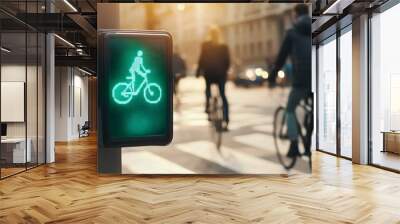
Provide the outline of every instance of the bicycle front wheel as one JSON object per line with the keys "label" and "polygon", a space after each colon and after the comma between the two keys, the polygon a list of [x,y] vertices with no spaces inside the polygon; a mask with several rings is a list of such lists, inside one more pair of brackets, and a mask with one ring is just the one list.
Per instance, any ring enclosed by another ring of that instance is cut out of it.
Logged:
{"label": "bicycle front wheel", "polygon": [[286,110],[284,107],[279,107],[275,112],[274,116],[273,133],[274,141],[278,159],[279,161],[286,170],[290,169],[295,165],[296,161],[296,157],[291,158],[286,156],[289,150],[290,145],[290,141],[287,135]]}
{"label": "bicycle front wheel", "polygon": [[151,104],[156,104],[156,103],[160,102],[162,94],[161,88],[158,84],[152,83],[151,83],[147,85],[144,90],[144,97],[147,102]]}

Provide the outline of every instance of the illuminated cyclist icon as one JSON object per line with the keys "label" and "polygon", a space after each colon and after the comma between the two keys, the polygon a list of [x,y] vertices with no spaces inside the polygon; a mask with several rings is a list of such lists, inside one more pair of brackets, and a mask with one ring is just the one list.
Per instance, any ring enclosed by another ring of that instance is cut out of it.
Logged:
{"label": "illuminated cyclist icon", "polygon": [[[133,98],[133,96],[137,96],[144,87],[143,93],[145,101],[150,104],[154,104],[158,103],[161,99],[161,88],[158,84],[154,83],[149,83],[147,75],[151,73],[151,69],[146,69],[143,64],[143,51],[139,50],[129,70],[131,75],[125,78],[132,81],[124,82],[120,82],[115,85],[112,90],[112,96],[115,102],[119,104],[128,104]],[[143,79],[139,86],[135,83],[136,75],[140,75]]]}

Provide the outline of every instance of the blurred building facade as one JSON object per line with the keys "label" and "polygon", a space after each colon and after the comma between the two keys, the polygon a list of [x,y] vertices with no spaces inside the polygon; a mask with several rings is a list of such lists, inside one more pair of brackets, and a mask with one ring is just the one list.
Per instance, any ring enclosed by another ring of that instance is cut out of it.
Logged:
{"label": "blurred building facade", "polygon": [[269,3],[251,4],[221,4],[179,3],[177,4],[152,4],[147,10],[148,18],[153,18],[147,25],[154,29],[166,30],[172,34],[175,47],[185,59],[190,69],[194,71],[197,65],[197,61],[199,56],[201,43],[206,39],[207,30],[210,25],[219,25],[222,30],[224,40],[229,47],[231,54],[233,67],[235,72],[248,66],[257,66],[266,67],[273,62],[279,49],[286,29],[290,27],[292,23],[291,18],[292,4],[273,4]]}
{"label": "blurred building facade", "polygon": [[211,24],[222,24],[226,18],[226,4],[213,4],[193,3],[189,4],[181,3],[176,4],[154,4],[154,15],[156,18],[154,28],[157,29],[166,30],[172,34],[174,43],[175,50],[178,50],[187,62],[188,66],[193,71],[197,65],[197,62],[200,52],[201,43],[205,40],[208,28]]}
{"label": "blurred building facade", "polygon": [[97,17],[97,27],[99,30],[106,29],[150,29],[151,19],[150,20],[151,12],[146,4],[130,4],[108,3],[98,4],[97,10],[102,16]]}
{"label": "blurred building facade", "polygon": [[291,18],[292,4],[261,4],[249,4],[244,7],[240,4],[227,4],[227,13],[225,22],[222,26],[225,35],[226,41],[230,49],[234,64],[233,65],[238,69],[248,66],[257,66],[266,67],[273,62],[278,52],[286,30],[290,27],[292,23]]}

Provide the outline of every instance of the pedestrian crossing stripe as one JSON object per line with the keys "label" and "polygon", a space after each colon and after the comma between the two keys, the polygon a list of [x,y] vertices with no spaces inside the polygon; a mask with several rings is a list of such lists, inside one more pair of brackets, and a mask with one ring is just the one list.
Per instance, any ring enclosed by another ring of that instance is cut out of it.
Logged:
{"label": "pedestrian crossing stripe", "polygon": [[273,124],[266,124],[262,125],[258,125],[253,127],[253,130],[263,132],[272,133],[273,131]]}
{"label": "pedestrian crossing stripe", "polygon": [[274,141],[271,135],[264,134],[260,133],[252,133],[254,134],[242,135],[233,137],[234,141],[256,148],[268,151],[267,149],[274,153],[276,152],[270,149],[274,149]]}
{"label": "pedestrian crossing stripe", "polygon": [[272,123],[272,118],[269,116],[261,116],[256,119],[251,119],[245,120],[238,122],[230,124],[229,127],[232,130],[237,130],[247,126],[260,125],[258,124]]}
{"label": "pedestrian crossing stripe", "polygon": [[181,151],[203,159],[217,164],[223,167],[233,170],[238,173],[249,174],[286,174],[286,172],[281,165],[276,163],[253,156],[246,153],[240,152],[240,150],[235,150],[225,146],[222,146],[220,152],[215,148],[215,144],[211,142],[207,141],[196,141],[194,142],[178,144],[177,143],[176,148]]}
{"label": "pedestrian crossing stripe", "polygon": [[121,157],[122,163],[122,174],[195,174],[195,172],[159,156],[153,153],[145,151],[124,151]]}

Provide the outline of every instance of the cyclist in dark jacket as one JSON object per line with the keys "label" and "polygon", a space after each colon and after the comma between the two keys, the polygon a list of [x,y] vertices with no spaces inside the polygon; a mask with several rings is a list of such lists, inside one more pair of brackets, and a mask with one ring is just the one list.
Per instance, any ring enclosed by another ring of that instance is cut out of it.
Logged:
{"label": "cyclist in dark jacket", "polygon": [[[287,58],[290,57],[293,66],[292,89],[289,95],[287,106],[287,114],[288,136],[291,141],[290,148],[287,155],[289,157],[299,156],[298,143],[298,129],[295,116],[295,110],[300,101],[311,94],[311,78],[312,74],[311,69],[311,50],[312,46],[311,39],[311,19],[309,15],[309,10],[308,5],[300,4],[295,7],[296,20],[292,28],[288,30],[279,53],[272,74],[271,81],[273,85],[275,82],[277,72],[282,68],[285,63]],[[307,148],[305,154],[309,155],[311,153]]]}
{"label": "cyclist in dark jacket", "polygon": [[229,121],[229,107],[227,98],[225,92],[225,86],[227,79],[228,70],[230,66],[230,60],[229,51],[227,45],[221,43],[220,32],[218,27],[211,27],[209,30],[209,40],[203,43],[201,47],[201,51],[197,69],[196,76],[203,74],[206,82],[206,88],[205,92],[206,98],[206,113],[209,113],[209,108],[211,93],[211,84],[217,84],[219,91],[223,104],[223,118],[225,123],[224,128],[226,131]]}
{"label": "cyclist in dark jacket", "polygon": [[176,48],[172,58],[172,67],[174,79],[174,94],[177,95],[178,86],[180,79],[184,78],[186,75],[186,64],[184,60],[180,55],[177,48]]}

